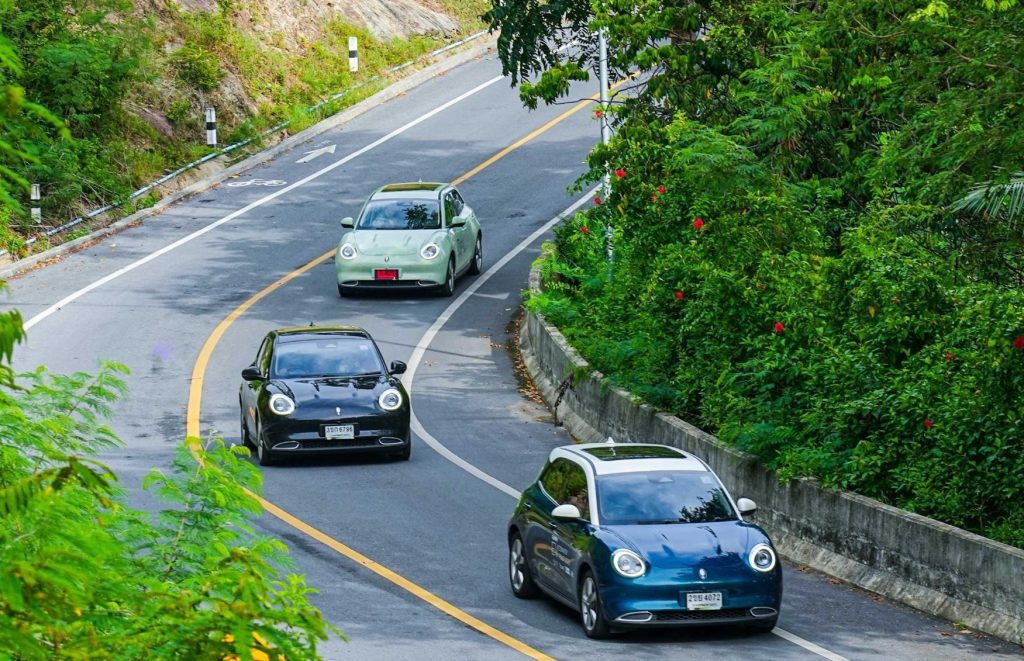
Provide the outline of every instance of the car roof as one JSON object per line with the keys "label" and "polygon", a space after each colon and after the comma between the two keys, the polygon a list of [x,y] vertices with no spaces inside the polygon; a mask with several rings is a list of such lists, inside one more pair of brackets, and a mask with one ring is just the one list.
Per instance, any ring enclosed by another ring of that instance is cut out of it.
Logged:
{"label": "car roof", "polygon": [[710,472],[710,468],[700,459],[673,447],[659,444],[637,443],[611,443],[572,444],[552,450],[551,459],[561,456],[570,455],[581,459],[592,467],[596,475],[664,470]]}
{"label": "car roof", "polygon": [[291,327],[273,330],[271,334],[276,335],[279,341],[295,341],[319,336],[330,335],[341,335],[362,337],[369,338],[369,334],[363,328],[355,326],[312,326]]}
{"label": "car roof", "polygon": [[415,182],[411,183],[396,183],[383,186],[371,195],[371,199],[375,200],[384,199],[408,199],[439,198],[440,194],[450,184],[437,182]]}

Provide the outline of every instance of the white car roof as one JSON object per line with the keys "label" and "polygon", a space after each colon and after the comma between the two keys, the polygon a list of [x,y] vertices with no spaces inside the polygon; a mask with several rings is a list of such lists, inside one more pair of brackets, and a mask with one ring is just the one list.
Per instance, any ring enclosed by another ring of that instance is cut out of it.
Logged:
{"label": "white car roof", "polygon": [[657,444],[631,443],[593,443],[562,446],[553,450],[550,458],[571,456],[591,466],[595,475],[665,470],[711,472],[703,461],[674,447]]}

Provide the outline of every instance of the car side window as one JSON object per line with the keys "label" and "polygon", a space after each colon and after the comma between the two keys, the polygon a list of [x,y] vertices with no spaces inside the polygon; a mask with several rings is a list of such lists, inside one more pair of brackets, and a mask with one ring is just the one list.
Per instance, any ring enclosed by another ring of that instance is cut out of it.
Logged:
{"label": "car side window", "polygon": [[465,203],[459,192],[456,190],[452,190],[451,193],[453,201],[454,206],[454,210],[457,215],[462,215],[465,205]]}
{"label": "car side window", "polygon": [[272,342],[270,338],[265,338],[257,356],[256,364],[259,368],[262,374],[267,375],[269,374],[272,350],[271,352]]}
{"label": "car side window", "polygon": [[453,192],[449,191],[444,198],[444,206],[446,221],[449,226],[452,221],[458,214],[456,211],[455,206]]}
{"label": "car side window", "polygon": [[547,494],[559,504],[573,504],[579,509],[583,519],[590,521],[589,495],[586,475],[582,467],[575,463],[563,458],[558,458],[549,465],[540,478],[542,486]]}

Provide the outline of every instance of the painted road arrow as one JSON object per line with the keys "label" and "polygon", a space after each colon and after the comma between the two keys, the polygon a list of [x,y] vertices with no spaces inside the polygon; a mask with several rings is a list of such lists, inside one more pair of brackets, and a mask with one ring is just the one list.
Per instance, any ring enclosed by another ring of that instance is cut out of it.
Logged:
{"label": "painted road arrow", "polygon": [[309,162],[321,155],[327,153],[333,154],[337,145],[333,144],[332,145],[307,152],[304,156],[295,162],[299,164]]}

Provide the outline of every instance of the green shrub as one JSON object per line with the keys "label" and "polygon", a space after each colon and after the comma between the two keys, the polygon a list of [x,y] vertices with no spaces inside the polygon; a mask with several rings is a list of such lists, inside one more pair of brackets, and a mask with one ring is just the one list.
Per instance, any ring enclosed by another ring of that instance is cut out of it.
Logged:
{"label": "green shrub", "polygon": [[212,91],[218,87],[225,74],[218,60],[214,55],[195,43],[186,43],[172,54],[170,59],[178,78],[185,83],[201,91]]}

